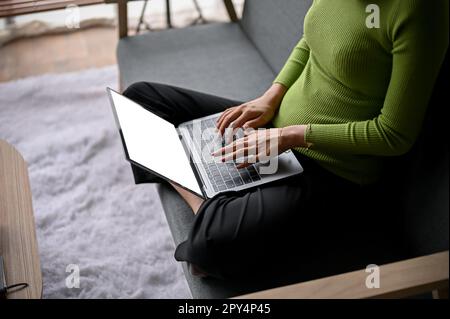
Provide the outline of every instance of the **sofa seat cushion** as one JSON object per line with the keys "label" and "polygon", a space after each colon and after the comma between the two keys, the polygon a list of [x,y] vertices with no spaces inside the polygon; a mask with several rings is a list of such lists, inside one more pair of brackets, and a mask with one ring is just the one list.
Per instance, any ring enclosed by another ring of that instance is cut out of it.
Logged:
{"label": "sofa seat cushion", "polygon": [[117,55],[121,76],[121,85],[122,89],[137,81],[145,81],[165,83],[242,101],[253,98],[262,93],[271,83],[275,75],[256,49],[243,32],[239,24],[221,23],[211,24],[180,29],[173,29],[156,32],[151,32],[141,35],[124,38],[119,41]]}

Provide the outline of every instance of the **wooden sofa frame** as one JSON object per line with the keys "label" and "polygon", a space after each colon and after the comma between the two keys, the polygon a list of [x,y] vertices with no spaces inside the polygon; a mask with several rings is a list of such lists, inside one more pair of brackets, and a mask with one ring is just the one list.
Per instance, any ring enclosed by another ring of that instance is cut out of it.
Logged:
{"label": "wooden sofa frame", "polygon": [[434,298],[439,299],[448,299],[449,271],[449,251],[434,254],[383,265],[379,267],[379,271],[380,279],[379,288],[367,288],[366,283],[367,278],[370,274],[364,269],[319,279],[258,292],[238,297],[238,298],[273,299],[307,299],[311,298],[318,299],[333,299],[388,298],[404,298],[416,296],[430,292],[432,292]]}

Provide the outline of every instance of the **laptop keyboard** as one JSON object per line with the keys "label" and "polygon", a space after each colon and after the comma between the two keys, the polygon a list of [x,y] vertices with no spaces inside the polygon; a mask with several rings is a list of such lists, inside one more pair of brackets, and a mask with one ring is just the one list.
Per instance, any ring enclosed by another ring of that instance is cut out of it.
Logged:
{"label": "laptop keyboard", "polygon": [[[223,191],[261,180],[261,178],[257,170],[259,163],[253,164],[245,168],[237,169],[235,162],[227,162],[225,163],[213,161],[207,162],[202,158],[202,164],[213,187],[214,191]],[[210,153],[225,145],[223,138],[216,134],[208,141],[200,140],[200,146],[197,139],[192,139],[196,145],[197,149],[201,150],[207,147]],[[209,128],[215,128],[217,118],[211,118],[200,121],[202,132]],[[192,122],[185,126],[192,138],[194,128]],[[242,129],[236,134],[236,138],[239,138],[243,136]],[[195,136],[201,136],[199,133]]]}

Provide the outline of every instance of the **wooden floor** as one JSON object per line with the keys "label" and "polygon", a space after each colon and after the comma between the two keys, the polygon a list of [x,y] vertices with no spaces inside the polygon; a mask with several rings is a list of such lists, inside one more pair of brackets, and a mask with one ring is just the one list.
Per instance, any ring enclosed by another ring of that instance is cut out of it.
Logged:
{"label": "wooden floor", "polygon": [[17,40],[0,47],[0,82],[10,81],[30,76],[48,73],[61,73],[96,67],[111,65],[116,63],[115,53],[118,39],[117,30],[111,27],[97,27],[63,34],[47,35],[31,38]]}

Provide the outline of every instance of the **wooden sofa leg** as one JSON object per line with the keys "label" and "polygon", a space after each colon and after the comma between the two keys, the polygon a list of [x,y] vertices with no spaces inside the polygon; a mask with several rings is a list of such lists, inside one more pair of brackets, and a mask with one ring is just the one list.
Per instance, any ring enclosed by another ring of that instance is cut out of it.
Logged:
{"label": "wooden sofa leg", "polygon": [[435,290],[434,289],[432,293],[433,299],[448,299],[448,295],[449,291],[448,286],[447,288]]}
{"label": "wooden sofa leg", "polygon": [[233,22],[237,22],[238,20],[237,16],[232,0],[223,0],[224,3],[230,19]]}
{"label": "wooden sofa leg", "polygon": [[128,27],[127,4],[128,0],[118,0],[117,3],[118,17],[119,37],[119,38],[123,38],[128,36]]}

